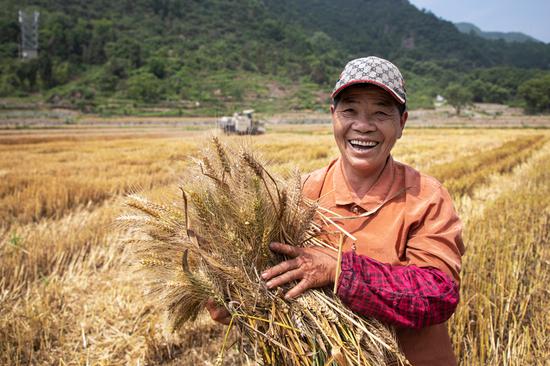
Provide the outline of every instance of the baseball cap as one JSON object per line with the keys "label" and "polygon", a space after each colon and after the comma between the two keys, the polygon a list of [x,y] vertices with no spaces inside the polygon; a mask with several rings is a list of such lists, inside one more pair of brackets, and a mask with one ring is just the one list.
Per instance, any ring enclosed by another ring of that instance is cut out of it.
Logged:
{"label": "baseball cap", "polygon": [[375,56],[371,56],[363,58],[359,58],[352,60],[347,63],[334,88],[331,96],[333,99],[343,90],[351,85],[365,83],[372,84],[381,87],[393,96],[397,100],[399,104],[406,104],[406,97],[405,84],[401,73],[397,67],[389,61]]}

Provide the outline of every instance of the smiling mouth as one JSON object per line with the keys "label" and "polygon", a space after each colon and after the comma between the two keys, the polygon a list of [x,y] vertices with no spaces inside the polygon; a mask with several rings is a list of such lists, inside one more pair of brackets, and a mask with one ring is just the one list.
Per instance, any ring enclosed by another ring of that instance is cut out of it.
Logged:
{"label": "smiling mouth", "polygon": [[349,140],[348,139],[348,143],[356,150],[361,151],[367,151],[372,149],[376,147],[379,143],[380,142],[372,141],[368,141],[353,139]]}

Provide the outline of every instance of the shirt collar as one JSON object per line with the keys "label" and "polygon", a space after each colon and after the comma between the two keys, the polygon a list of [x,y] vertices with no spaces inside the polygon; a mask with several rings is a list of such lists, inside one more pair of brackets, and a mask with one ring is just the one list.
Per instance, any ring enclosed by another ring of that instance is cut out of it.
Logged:
{"label": "shirt collar", "polygon": [[356,201],[352,196],[351,191],[343,170],[341,157],[336,163],[332,181],[334,192],[335,203],[338,205],[356,204],[362,207],[363,209],[368,210],[374,205],[381,204],[388,196],[395,187],[395,178],[396,170],[394,161],[391,155],[389,156],[384,167],[382,172],[377,180],[362,199]]}

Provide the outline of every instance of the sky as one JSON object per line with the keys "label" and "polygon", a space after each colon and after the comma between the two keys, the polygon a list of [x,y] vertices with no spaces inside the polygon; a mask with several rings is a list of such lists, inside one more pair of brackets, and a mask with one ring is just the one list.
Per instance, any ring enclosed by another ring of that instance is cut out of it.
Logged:
{"label": "sky", "polygon": [[419,9],[424,8],[439,17],[454,22],[467,22],[472,23],[484,31],[517,32],[521,32],[526,34],[546,43],[550,43],[550,0],[408,0]]}

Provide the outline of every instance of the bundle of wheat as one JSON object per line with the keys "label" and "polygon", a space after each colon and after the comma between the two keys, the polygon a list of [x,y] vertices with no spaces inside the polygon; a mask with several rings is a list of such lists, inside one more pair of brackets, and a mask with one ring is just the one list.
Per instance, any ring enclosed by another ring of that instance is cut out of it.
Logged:
{"label": "bundle of wheat", "polygon": [[[248,349],[257,363],[265,365],[365,365],[408,364],[399,350],[392,331],[375,320],[362,318],[347,309],[329,289],[310,290],[295,301],[284,300],[281,290],[268,290],[258,274],[285,259],[271,252],[268,247],[270,242],[276,241],[302,247],[320,245],[339,250],[317,238],[320,226],[314,223],[316,215],[321,215],[314,202],[306,202],[302,195],[299,173],[286,182],[273,177],[252,153],[242,148],[236,153],[213,137],[211,148],[205,150],[196,163],[189,183],[182,190],[182,205],[161,205],[135,195],[129,196],[127,203],[132,209],[132,213],[119,218],[140,235],[133,237],[132,243],[147,280],[148,292],[157,303],[166,310],[172,327],[177,329],[203,311],[206,302],[210,299],[227,308],[231,316],[229,329],[236,326],[248,342]],[[217,362],[222,364],[224,351],[223,347]]]}

